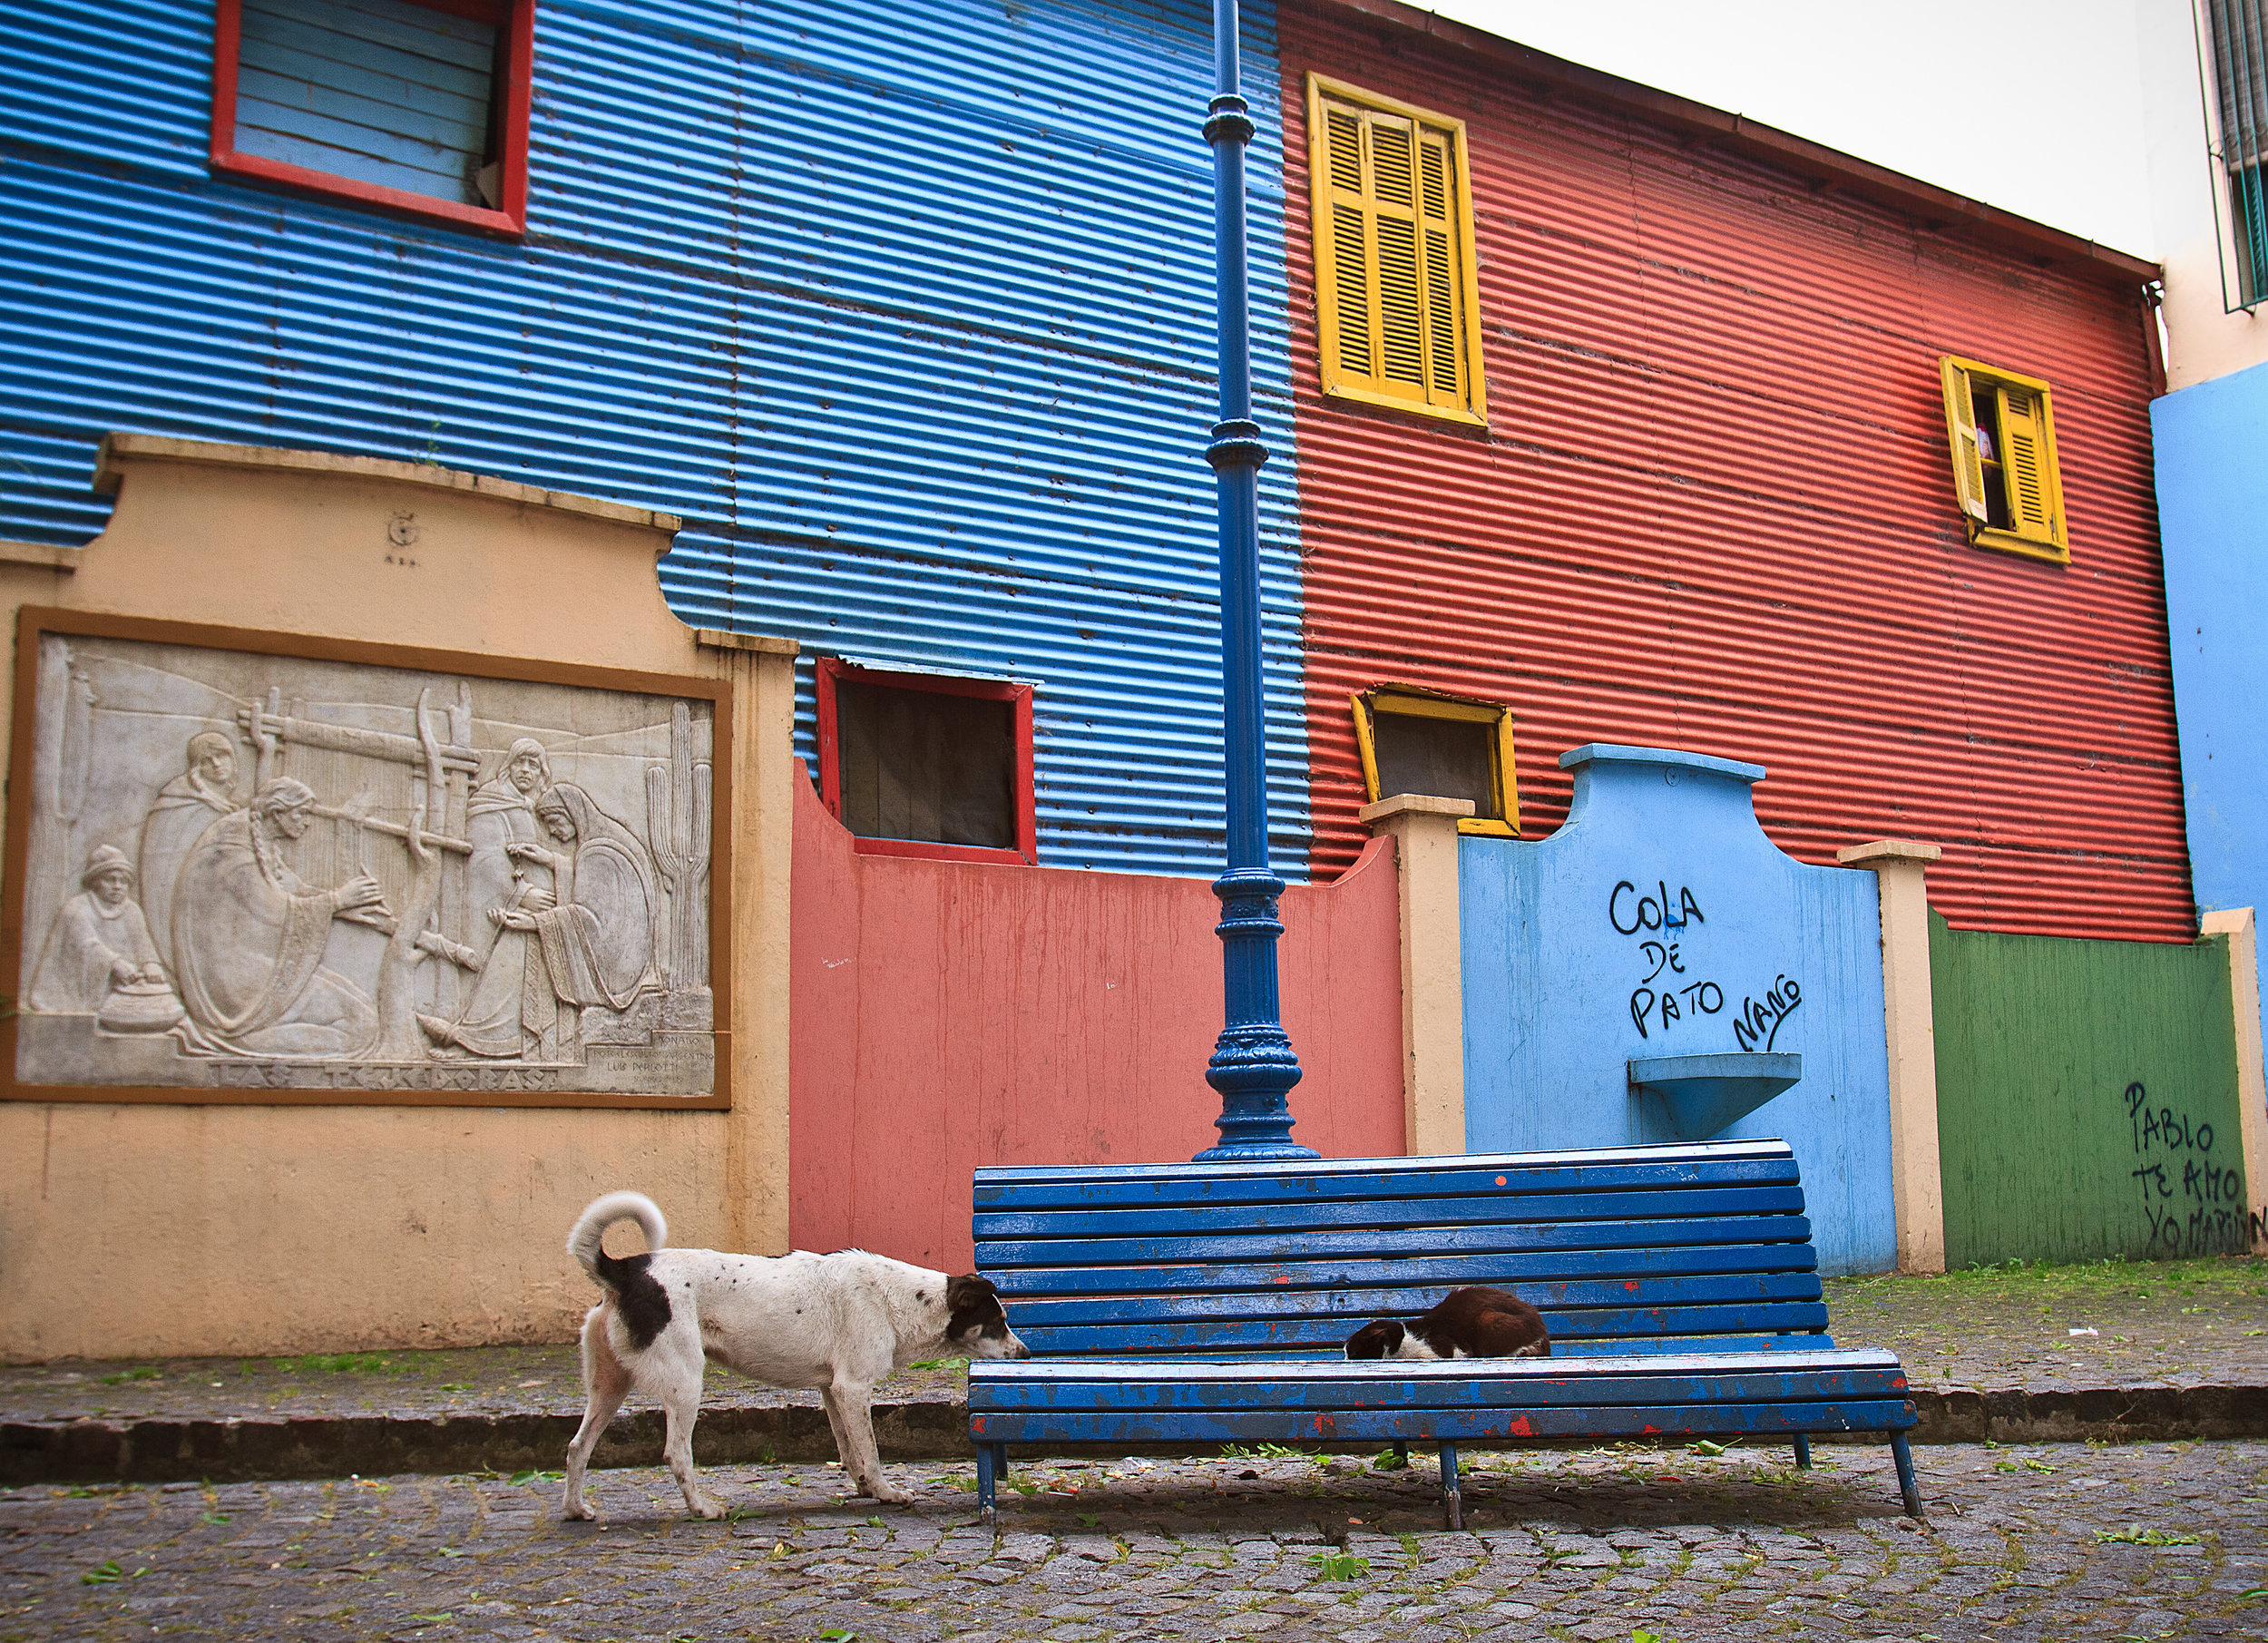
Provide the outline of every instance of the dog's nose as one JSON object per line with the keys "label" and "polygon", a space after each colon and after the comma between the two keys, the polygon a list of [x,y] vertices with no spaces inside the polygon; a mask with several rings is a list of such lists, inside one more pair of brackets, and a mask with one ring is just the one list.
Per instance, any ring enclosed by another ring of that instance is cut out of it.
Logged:
{"label": "dog's nose", "polygon": [[1017,1360],[1028,1360],[1033,1355],[1028,1346],[1019,1338],[1014,1338],[1012,1357]]}

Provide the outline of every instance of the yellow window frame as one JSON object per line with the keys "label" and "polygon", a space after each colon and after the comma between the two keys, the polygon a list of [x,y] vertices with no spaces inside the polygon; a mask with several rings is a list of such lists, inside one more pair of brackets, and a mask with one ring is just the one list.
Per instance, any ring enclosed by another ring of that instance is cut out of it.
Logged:
{"label": "yellow window frame", "polygon": [[[1306,77],[1310,147],[1310,195],[1321,386],[1325,396],[1471,425],[1488,425],[1465,122],[1311,73]],[[1407,148],[1383,160],[1386,141]]]}
{"label": "yellow window frame", "polygon": [[1514,739],[1510,709],[1505,705],[1445,694],[1420,687],[1388,684],[1352,696],[1351,702],[1366,801],[1374,804],[1381,798],[1374,719],[1379,715],[1439,719],[1491,725],[1491,782],[1500,818],[1460,817],[1457,829],[1461,834],[1504,837],[1520,836]]}
{"label": "yellow window frame", "polygon": [[[2047,381],[1950,354],[1941,357],[1941,383],[1958,500],[1973,544],[2066,565],[2070,554],[2053,421],[2051,387]],[[1976,397],[1991,393],[1999,439],[1995,459],[1987,459],[1975,413]],[[1997,467],[2009,519],[2005,528],[1991,523],[1987,477]]]}

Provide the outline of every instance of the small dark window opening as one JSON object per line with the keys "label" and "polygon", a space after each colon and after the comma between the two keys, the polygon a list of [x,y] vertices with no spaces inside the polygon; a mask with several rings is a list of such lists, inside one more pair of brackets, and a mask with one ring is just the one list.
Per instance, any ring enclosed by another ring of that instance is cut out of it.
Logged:
{"label": "small dark window opening", "polygon": [[1491,758],[1497,733],[1493,725],[1477,720],[1432,718],[1383,711],[1374,716],[1374,731],[1380,797],[1412,794],[1471,800],[1477,819],[1501,820]]}
{"label": "small dark window opening", "polygon": [[423,218],[517,233],[525,228],[527,142],[534,0],[216,0],[210,162],[218,171]]}
{"label": "small dark window opening", "polygon": [[1977,386],[1970,398],[1977,435],[1989,527],[2003,530],[2014,529],[2003,456],[2004,446],[1999,417],[1999,393],[1992,386]]}
{"label": "small dark window opening", "polygon": [[496,18],[470,16],[406,0],[242,0],[235,124],[237,152],[461,204],[497,209],[498,81],[504,34]]}
{"label": "small dark window opening", "polygon": [[864,836],[1015,849],[1017,759],[1012,702],[843,680],[836,682],[841,820],[852,833]]}

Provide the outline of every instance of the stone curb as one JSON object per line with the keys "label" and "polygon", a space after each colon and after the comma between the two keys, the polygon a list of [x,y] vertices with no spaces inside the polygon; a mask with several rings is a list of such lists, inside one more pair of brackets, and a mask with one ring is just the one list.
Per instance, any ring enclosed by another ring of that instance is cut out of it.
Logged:
{"label": "stone curb", "polygon": [[1920,1443],[1999,1443],[2119,1442],[2268,1437],[2268,1386],[2148,1384],[2091,1388],[1915,1391],[1912,1394],[1919,1423],[1910,1438]]}
{"label": "stone curb", "polygon": [[[526,1413],[419,1418],[384,1415],[229,1420],[156,1418],[0,1423],[0,1485],[114,1482],[243,1481],[556,1470],[580,1422],[574,1415]],[[2125,1442],[2268,1437],[2268,1387],[2151,1385],[2044,1390],[1916,1390],[1917,1443]],[[708,1410],[697,1427],[697,1453],[704,1465],[834,1460],[836,1452],[823,1410],[810,1404]],[[875,1405],[875,1426],[883,1455],[896,1460],[967,1460],[973,1456],[963,1403],[934,1400]],[[594,1466],[652,1466],[661,1462],[663,1423],[659,1410],[619,1417],[597,1447]],[[1862,1433],[1846,1441],[1880,1442]]]}
{"label": "stone curb", "polygon": [[[253,1481],[558,1469],[581,1421],[573,1414],[525,1413],[418,1418],[376,1415],[228,1420],[158,1418],[0,1423],[0,1485],[103,1482]],[[697,1452],[702,1464],[834,1460],[837,1452],[823,1409],[813,1405],[705,1410],[696,1428]],[[875,1405],[875,1427],[883,1454],[902,1459],[972,1456],[965,1408],[957,1403],[935,1401]],[[651,1466],[661,1462],[664,1425],[659,1409],[618,1417],[596,1448],[591,1464],[601,1467]]]}

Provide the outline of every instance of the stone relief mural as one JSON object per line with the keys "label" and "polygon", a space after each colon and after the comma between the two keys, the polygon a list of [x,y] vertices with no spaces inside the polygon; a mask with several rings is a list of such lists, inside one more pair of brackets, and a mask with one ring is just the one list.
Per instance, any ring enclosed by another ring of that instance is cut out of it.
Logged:
{"label": "stone relief mural", "polygon": [[714,1009],[709,977],[713,705],[710,701],[49,631],[39,650],[15,1070],[18,1084],[709,1094],[714,1088]]}

